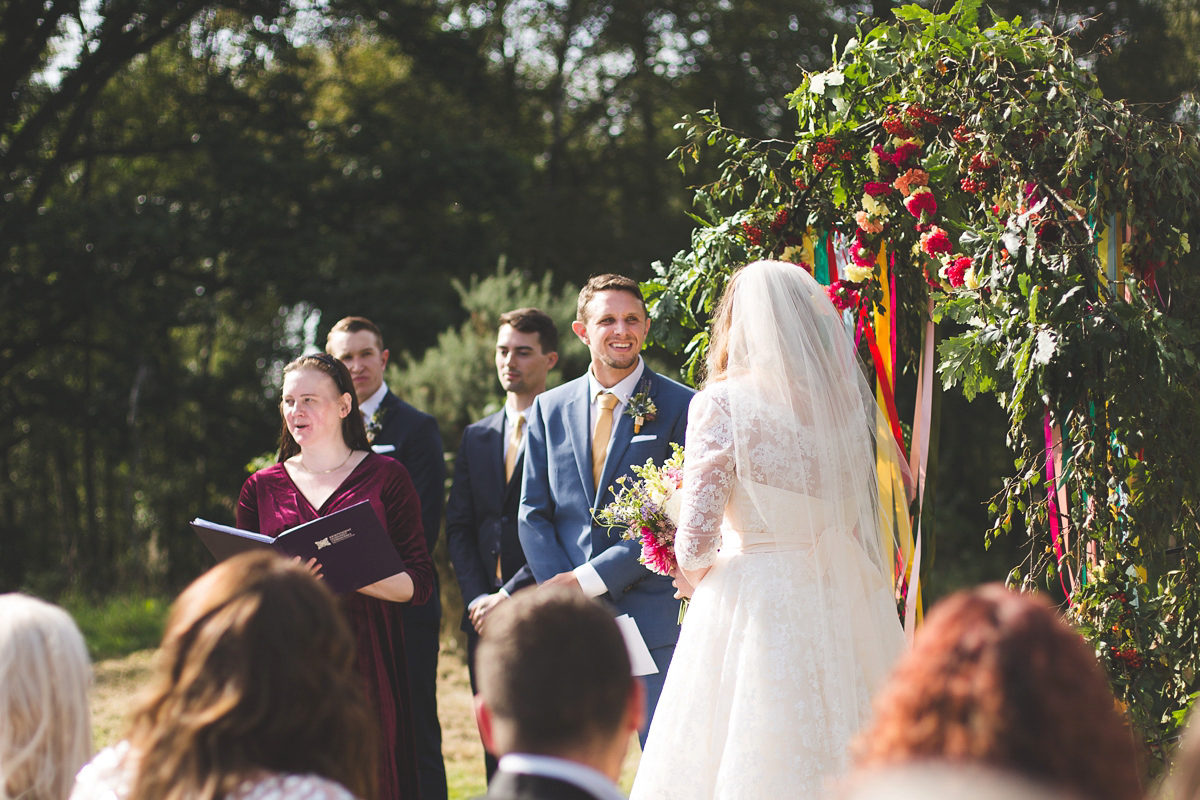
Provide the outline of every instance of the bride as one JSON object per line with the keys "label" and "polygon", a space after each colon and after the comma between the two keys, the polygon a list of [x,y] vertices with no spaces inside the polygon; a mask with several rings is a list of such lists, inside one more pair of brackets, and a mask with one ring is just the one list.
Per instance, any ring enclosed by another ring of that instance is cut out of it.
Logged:
{"label": "bride", "polygon": [[631,793],[631,800],[684,800],[814,796],[845,765],[847,745],[869,715],[871,695],[904,646],[890,582],[891,534],[880,527],[875,458],[897,458],[893,440],[874,442],[875,405],[839,315],[820,286],[802,267],[762,260],[735,273],[714,315],[706,388],[692,400],[687,431],[683,509],[675,546],[682,575],[677,585],[692,598]]}

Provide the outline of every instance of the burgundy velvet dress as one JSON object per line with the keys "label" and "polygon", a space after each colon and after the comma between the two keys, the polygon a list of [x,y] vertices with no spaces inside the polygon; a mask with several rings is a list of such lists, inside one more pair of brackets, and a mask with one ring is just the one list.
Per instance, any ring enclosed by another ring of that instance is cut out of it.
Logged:
{"label": "burgundy velvet dress", "polygon": [[[407,471],[397,460],[370,453],[351,473],[320,508],[314,508],[295,485],[281,463],[259,471],[246,480],[240,495],[237,512],[237,527],[273,536],[295,526],[368,499],[387,529],[414,585],[413,605],[427,602],[433,589],[433,567],[423,535],[419,500]],[[387,602],[355,592],[342,596],[342,606],[357,640],[357,665],[365,683],[368,701],[380,713],[382,746],[379,800],[418,800],[417,767],[402,624],[402,604]]]}

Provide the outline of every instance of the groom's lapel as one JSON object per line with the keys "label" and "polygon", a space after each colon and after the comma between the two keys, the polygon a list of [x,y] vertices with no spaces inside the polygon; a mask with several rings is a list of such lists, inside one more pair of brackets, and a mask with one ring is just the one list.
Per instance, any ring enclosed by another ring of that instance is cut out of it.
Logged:
{"label": "groom's lapel", "polygon": [[574,455],[581,482],[589,505],[594,504],[595,490],[592,477],[589,423],[590,400],[588,396],[589,384],[586,377],[580,381],[581,385],[566,402],[565,412],[570,439],[571,450]]}

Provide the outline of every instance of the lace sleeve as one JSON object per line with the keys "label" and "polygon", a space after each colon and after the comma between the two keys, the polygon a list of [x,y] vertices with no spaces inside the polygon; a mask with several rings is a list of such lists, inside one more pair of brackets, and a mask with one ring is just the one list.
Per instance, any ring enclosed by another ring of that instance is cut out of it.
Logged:
{"label": "lace sleeve", "polygon": [[721,543],[720,528],[734,479],[733,441],[729,413],[722,399],[709,390],[696,395],[690,406],[685,445],[683,500],[675,546],[677,561],[685,569],[700,569],[710,566],[715,559]]}

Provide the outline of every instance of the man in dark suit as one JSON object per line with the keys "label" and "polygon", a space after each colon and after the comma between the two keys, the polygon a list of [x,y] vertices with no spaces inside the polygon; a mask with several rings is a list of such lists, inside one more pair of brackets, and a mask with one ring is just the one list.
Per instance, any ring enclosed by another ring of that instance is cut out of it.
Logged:
{"label": "man in dark suit", "polygon": [[[444,497],[445,463],[440,433],[435,418],[411,406],[392,393],[382,380],[390,351],[384,348],[379,328],[364,317],[347,317],[336,323],[327,336],[326,352],[345,363],[350,371],[373,450],[399,460],[409,472],[420,501],[425,540],[432,556],[440,530]],[[404,645],[409,678],[417,752],[419,785],[422,800],[447,800],[447,786],[436,700],[441,607],[436,572],[434,592],[428,604],[404,608]]]}
{"label": "man in dark suit", "polygon": [[624,800],[616,785],[632,734],[640,728],[644,709],[643,685],[633,678],[626,646],[610,611],[578,592],[562,586],[524,593],[498,607],[489,622],[478,650],[476,714],[486,747],[500,758],[498,770],[488,789],[487,800]]}
{"label": "man in dark suit", "polygon": [[533,575],[542,585],[564,585],[591,597],[603,597],[635,621],[659,671],[646,677],[647,725],[656,705],[679,632],[678,617],[679,605],[670,577],[656,575],[639,562],[640,544],[600,525],[594,515],[612,500],[615,481],[651,459],[660,464],[672,455],[671,442],[683,444],[692,390],[651,371],[639,354],[650,324],[638,283],[620,275],[598,275],[589,280],[580,293],[573,330],[589,348],[592,364],[585,375],[539,395],[531,408],[519,522],[519,537]]}
{"label": "man in dark suit", "polygon": [[[536,396],[544,391],[548,372],[557,362],[557,329],[551,317],[536,308],[522,308],[500,316],[495,352],[495,362],[499,380],[507,395],[504,408],[465,428],[456,459],[446,518],[447,545],[465,605],[462,628],[467,634],[467,657],[472,690],[476,689],[475,650],[489,614],[515,591],[535,583],[519,542],[517,527],[524,448],[524,433],[528,410]],[[485,752],[485,765],[489,781],[496,769],[495,759]]]}

